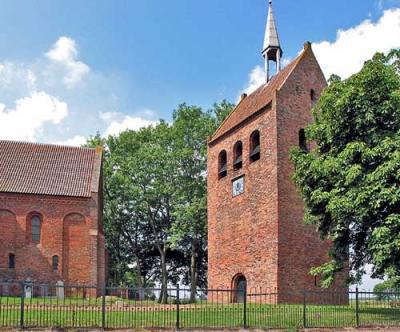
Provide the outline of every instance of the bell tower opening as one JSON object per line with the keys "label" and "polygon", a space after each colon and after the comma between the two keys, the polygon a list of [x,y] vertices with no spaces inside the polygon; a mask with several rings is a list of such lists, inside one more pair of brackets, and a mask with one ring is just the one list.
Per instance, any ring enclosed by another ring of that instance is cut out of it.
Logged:
{"label": "bell tower opening", "polygon": [[275,74],[279,73],[281,66],[281,60],[283,53],[281,46],[275,21],[272,8],[272,0],[269,0],[268,20],[267,21],[266,29],[263,48],[262,54],[264,58],[265,64],[266,83],[271,79],[270,61],[275,62],[276,66],[276,70]]}

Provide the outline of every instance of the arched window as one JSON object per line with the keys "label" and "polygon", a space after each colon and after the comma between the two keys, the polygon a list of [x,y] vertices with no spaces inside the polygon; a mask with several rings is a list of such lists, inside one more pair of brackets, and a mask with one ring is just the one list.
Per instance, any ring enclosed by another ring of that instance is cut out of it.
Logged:
{"label": "arched window", "polygon": [[8,259],[8,265],[9,269],[15,269],[15,254],[11,253],[10,252]]}
{"label": "arched window", "polygon": [[41,230],[41,220],[39,216],[35,215],[31,217],[31,229],[32,241],[35,242],[40,242]]}
{"label": "arched window", "polygon": [[219,163],[218,167],[219,177],[220,179],[227,176],[227,152],[224,150],[220,152],[219,157]]}
{"label": "arched window", "polygon": [[52,258],[52,263],[53,271],[58,271],[59,265],[59,257],[56,255],[55,254]]}
{"label": "arched window", "polygon": [[314,89],[311,89],[310,92],[311,105],[314,106],[316,104],[317,100],[316,94]]}
{"label": "arched window", "polygon": [[243,162],[243,156],[242,158],[243,150],[243,145],[241,141],[240,141],[236,143],[234,147],[234,161],[233,159],[234,170],[238,170],[242,168]]}
{"label": "arched window", "polygon": [[300,149],[304,151],[304,152],[308,152],[307,140],[306,139],[305,131],[304,129],[300,129],[299,132],[299,145]]}
{"label": "arched window", "polygon": [[250,162],[254,162],[260,159],[260,132],[257,130],[252,133],[250,139]]}

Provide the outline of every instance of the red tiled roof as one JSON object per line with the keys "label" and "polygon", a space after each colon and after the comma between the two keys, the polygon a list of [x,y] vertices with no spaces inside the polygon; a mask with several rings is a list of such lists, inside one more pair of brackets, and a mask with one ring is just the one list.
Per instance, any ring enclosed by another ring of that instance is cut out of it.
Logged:
{"label": "red tiled roof", "polygon": [[61,196],[84,197],[90,197],[92,192],[97,192],[100,174],[101,162],[101,152],[96,151],[96,149],[71,147],[64,146],[0,140],[0,192],[52,195]]}
{"label": "red tiled roof", "polygon": [[277,74],[267,83],[261,86],[248,96],[242,99],[209,140],[209,144],[226,134],[251,116],[265,107],[271,102],[276,91],[279,90],[290,74],[303,57],[307,49],[306,47],[296,59],[295,59]]}

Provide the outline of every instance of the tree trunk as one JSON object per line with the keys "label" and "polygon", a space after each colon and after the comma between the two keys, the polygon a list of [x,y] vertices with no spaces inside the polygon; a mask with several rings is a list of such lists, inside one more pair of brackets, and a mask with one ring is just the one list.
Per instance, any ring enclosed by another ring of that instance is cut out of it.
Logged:
{"label": "tree trunk", "polygon": [[135,285],[138,291],[138,296],[139,300],[143,300],[144,299],[143,278],[141,270],[141,264],[138,252],[137,243],[137,241],[133,241],[129,234],[126,234],[125,238],[127,239],[131,246],[132,248],[134,258],[135,256],[136,266],[136,277],[137,275],[136,285]]}
{"label": "tree trunk", "polygon": [[138,298],[139,300],[143,300],[144,298],[144,294],[145,294],[143,286],[143,279],[142,275],[141,268],[140,260],[137,254],[138,253],[135,253],[136,261],[136,266],[137,282],[136,286],[138,291]]}
{"label": "tree trunk", "polygon": [[190,301],[192,303],[196,302],[196,297],[197,277],[197,239],[193,239],[192,243],[191,258],[191,263],[190,270],[191,280]]}
{"label": "tree trunk", "polygon": [[167,304],[168,298],[168,288],[167,290],[168,284],[168,279],[166,261],[166,254],[165,250],[163,250],[160,252],[161,258],[162,281],[161,288],[160,298],[159,302],[163,304]]}

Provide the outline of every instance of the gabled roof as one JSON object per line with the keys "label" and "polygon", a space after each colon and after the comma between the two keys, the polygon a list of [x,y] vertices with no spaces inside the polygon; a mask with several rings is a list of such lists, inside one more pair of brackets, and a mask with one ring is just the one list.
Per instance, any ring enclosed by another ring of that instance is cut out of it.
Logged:
{"label": "gabled roof", "polygon": [[268,83],[264,84],[248,96],[241,99],[241,100],[227,118],[222,123],[213,135],[209,139],[209,144],[210,144],[223,136],[238,126],[251,116],[262,110],[269,105],[272,101],[276,91],[280,89],[295,68],[304,56],[307,51],[311,48],[310,44],[306,43],[304,48],[300,54],[289,64],[273,77],[271,79]]}
{"label": "gabled roof", "polygon": [[71,147],[65,146],[12,141],[4,141],[0,140],[0,192],[62,196],[79,197],[90,197],[92,192],[97,192],[101,169],[101,151],[96,149]]}

